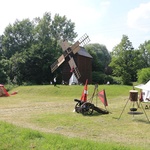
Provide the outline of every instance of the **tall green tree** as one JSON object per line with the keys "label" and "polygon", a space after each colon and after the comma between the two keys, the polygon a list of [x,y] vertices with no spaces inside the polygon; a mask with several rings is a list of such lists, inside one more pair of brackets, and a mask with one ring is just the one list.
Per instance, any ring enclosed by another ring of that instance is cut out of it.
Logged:
{"label": "tall green tree", "polygon": [[9,58],[17,52],[21,52],[28,49],[32,44],[34,40],[33,29],[34,31],[34,26],[32,22],[28,19],[23,19],[22,21],[16,20],[14,24],[13,25],[9,24],[6,28],[3,35],[2,42],[2,52],[5,57]]}
{"label": "tall green tree", "polygon": [[150,67],[150,40],[147,41],[145,41],[144,44],[140,44],[140,45],[138,49],[139,50],[141,59],[138,60],[142,63],[142,67],[145,68]]}
{"label": "tall green tree", "polygon": [[28,73],[32,73],[34,77],[35,76],[34,74],[38,75],[33,79],[32,75],[29,75],[32,79],[34,81],[39,84],[39,83],[48,81],[52,80],[53,76],[53,75],[50,74],[50,65],[61,55],[62,51],[62,50],[59,44],[59,40],[63,40],[65,39],[71,42],[73,41],[73,39],[78,35],[74,32],[75,24],[73,23],[64,16],[62,17],[57,14],[52,18],[50,13],[45,13],[42,18],[37,18],[37,24],[35,27],[36,35],[36,43],[33,45],[32,46],[30,50],[32,52],[30,60],[29,61],[28,60],[30,67],[32,63],[32,67],[33,65],[36,70],[32,70],[27,67],[29,69]]}
{"label": "tall green tree", "polygon": [[112,58],[110,65],[112,67],[113,71],[113,75],[119,77],[123,78],[122,79],[123,84],[130,84],[130,82],[136,80],[136,79],[135,75],[137,70],[134,69],[134,61],[133,61],[135,57],[134,49],[131,42],[130,41],[128,37],[129,36],[124,35],[123,36],[120,43],[115,47],[114,48],[111,54]]}
{"label": "tall green tree", "polygon": [[93,83],[97,83],[102,84],[106,83],[106,82],[111,79],[109,78],[108,80],[108,76],[106,74],[108,73],[107,69],[108,71],[108,66],[110,62],[111,59],[110,54],[107,49],[106,46],[101,44],[96,43],[94,44],[89,44],[85,47],[86,49],[90,54],[93,57],[92,62],[92,77]]}
{"label": "tall green tree", "polygon": [[77,36],[77,33],[76,32],[72,32],[75,28],[75,23],[74,23],[70,20],[71,19],[67,20],[66,16],[62,16],[62,18],[59,14],[55,14],[54,19],[53,18],[51,29],[53,30],[51,30],[53,35],[56,40],[57,38],[57,42],[59,40],[67,40],[69,42],[73,42],[74,38],[78,37]]}

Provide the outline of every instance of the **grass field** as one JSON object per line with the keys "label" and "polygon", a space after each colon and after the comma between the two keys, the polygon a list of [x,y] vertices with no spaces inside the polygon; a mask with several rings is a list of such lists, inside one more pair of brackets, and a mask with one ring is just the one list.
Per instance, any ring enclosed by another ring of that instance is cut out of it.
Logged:
{"label": "grass field", "polygon": [[[20,86],[9,92],[18,91],[18,94],[13,96],[0,98],[0,128],[2,136],[0,135],[1,149],[19,149],[20,145],[24,149],[86,149],[119,149],[148,150],[150,147],[150,125],[147,120],[145,114],[132,116],[128,114],[130,106],[131,108],[133,104],[129,101],[120,119],[118,119],[129,96],[129,92],[132,88],[131,86],[111,85],[102,85],[98,87],[99,91],[105,89],[109,106],[107,108],[111,113],[107,115],[101,115],[96,112],[91,116],[86,116],[73,112],[75,104],[74,100],[75,98],[80,99],[83,90],[83,86],[65,86],[61,85],[57,87],[50,85],[45,86]],[[94,85],[88,85],[88,98],[91,97],[94,89]],[[97,104],[97,106],[104,108],[103,104],[95,97],[92,102]],[[150,116],[150,109],[145,110],[148,117]],[[140,107],[137,111],[144,112]],[[7,137],[14,137],[14,139]]]}

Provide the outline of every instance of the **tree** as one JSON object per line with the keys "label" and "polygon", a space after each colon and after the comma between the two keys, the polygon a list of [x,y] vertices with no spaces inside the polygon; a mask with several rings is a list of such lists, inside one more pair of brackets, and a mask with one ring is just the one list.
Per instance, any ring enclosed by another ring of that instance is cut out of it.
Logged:
{"label": "tree", "polygon": [[21,52],[28,49],[33,43],[34,39],[33,30],[34,30],[34,26],[30,20],[28,19],[23,19],[22,21],[16,20],[14,24],[13,25],[9,24],[6,28],[4,32],[4,34],[2,40],[2,52],[5,57],[9,58],[17,52]]}
{"label": "tree", "polygon": [[143,69],[138,71],[138,82],[141,83],[145,83],[149,81],[150,79],[150,68],[143,68]]}
{"label": "tree", "polygon": [[57,42],[59,40],[67,40],[69,42],[73,42],[74,38],[78,37],[77,36],[77,33],[75,32],[71,32],[74,31],[75,25],[76,24],[70,21],[72,20],[67,20],[66,16],[61,17],[59,14],[55,14],[54,18],[52,22],[51,30],[53,35],[56,40],[57,38]]}
{"label": "tree", "polygon": [[4,83],[3,84],[7,82],[8,78],[8,76],[7,72],[9,68],[9,61],[1,57],[0,58],[0,83]]}
{"label": "tree", "polygon": [[7,72],[9,75],[12,82],[16,84],[20,85],[22,84],[24,80],[23,79],[25,75],[26,74],[22,74],[25,73],[25,69],[24,65],[26,62],[26,61],[25,57],[29,57],[27,55],[23,54],[25,52],[19,52],[21,53],[16,52],[9,60],[10,60],[9,71],[10,72]]}
{"label": "tree", "polygon": [[94,44],[89,44],[85,47],[88,52],[90,53],[93,58],[92,65],[92,70],[95,71],[100,71],[104,73],[106,68],[107,68],[110,62],[111,58],[109,53],[106,47],[106,46],[96,43]]}
{"label": "tree", "polygon": [[94,44],[88,44],[85,48],[93,58],[92,61],[92,77],[93,83],[97,83],[102,84],[107,82],[108,81],[108,77],[107,77],[106,73],[108,73],[108,66],[110,62],[111,58],[109,53],[105,45],[101,45],[101,44],[96,43]]}
{"label": "tree", "polygon": [[140,57],[142,57],[138,60],[141,61],[143,69],[144,68],[150,67],[150,39],[149,41],[145,41],[144,44],[140,44],[139,48],[138,49],[140,53]]}
{"label": "tree", "polygon": [[[36,18],[37,22],[37,25],[35,26],[36,36],[36,43],[31,47],[30,51],[31,53],[32,51],[30,60],[28,60],[30,67],[32,63],[32,66],[37,69],[33,71],[29,67],[25,67],[30,71],[26,71],[33,74],[31,75],[29,75],[32,79],[29,79],[39,84],[46,82],[48,82],[53,79],[53,75],[51,74],[50,73],[50,65],[59,57],[62,52],[62,50],[59,44],[59,40],[63,40],[65,39],[71,42],[73,41],[73,40],[77,35],[74,31],[75,26],[74,23],[73,23],[64,16],[62,17],[57,14],[53,17],[55,18],[53,20],[50,13],[45,13],[42,18]],[[32,75],[33,75],[34,77],[36,72],[36,77],[33,79]]]}
{"label": "tree", "polygon": [[17,21],[12,25],[10,24],[5,30],[2,40],[2,49],[1,54],[10,60],[9,70],[7,73],[10,77],[12,81],[16,82],[17,84],[21,84],[25,82],[33,84],[39,84],[48,83],[53,77],[50,71],[50,66],[59,56],[61,52],[61,48],[59,44],[59,40],[63,38],[71,42],[78,35],[74,32],[75,24],[73,23],[64,16],[62,17],[56,14],[52,20],[51,14],[46,12],[42,18],[36,18],[32,21],[25,19],[21,21]]}
{"label": "tree", "polygon": [[136,80],[135,75],[137,70],[134,67],[134,61],[133,61],[135,56],[134,49],[131,42],[130,41],[128,37],[129,36],[124,35],[123,36],[120,43],[115,47],[114,48],[111,54],[112,58],[110,65],[112,67],[113,71],[113,75],[119,77],[123,78],[122,79],[123,84],[130,84],[130,82]]}

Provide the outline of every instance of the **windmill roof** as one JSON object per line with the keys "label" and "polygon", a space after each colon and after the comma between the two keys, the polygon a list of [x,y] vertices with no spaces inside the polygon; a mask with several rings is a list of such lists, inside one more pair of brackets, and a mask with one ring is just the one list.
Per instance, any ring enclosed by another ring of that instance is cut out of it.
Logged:
{"label": "windmill roof", "polygon": [[93,58],[85,49],[84,47],[80,47],[80,50],[78,52],[79,55],[84,56],[89,58]]}

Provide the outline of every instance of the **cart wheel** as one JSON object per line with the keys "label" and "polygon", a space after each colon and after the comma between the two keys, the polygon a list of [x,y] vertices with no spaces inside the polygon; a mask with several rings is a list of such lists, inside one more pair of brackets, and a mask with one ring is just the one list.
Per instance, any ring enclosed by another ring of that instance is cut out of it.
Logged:
{"label": "cart wheel", "polygon": [[93,112],[94,105],[88,102],[86,102],[82,104],[81,109],[83,115],[91,115]]}
{"label": "cart wheel", "polygon": [[78,114],[79,113],[81,108],[79,107],[81,107],[81,103],[79,102],[77,102],[75,106],[75,110]]}

